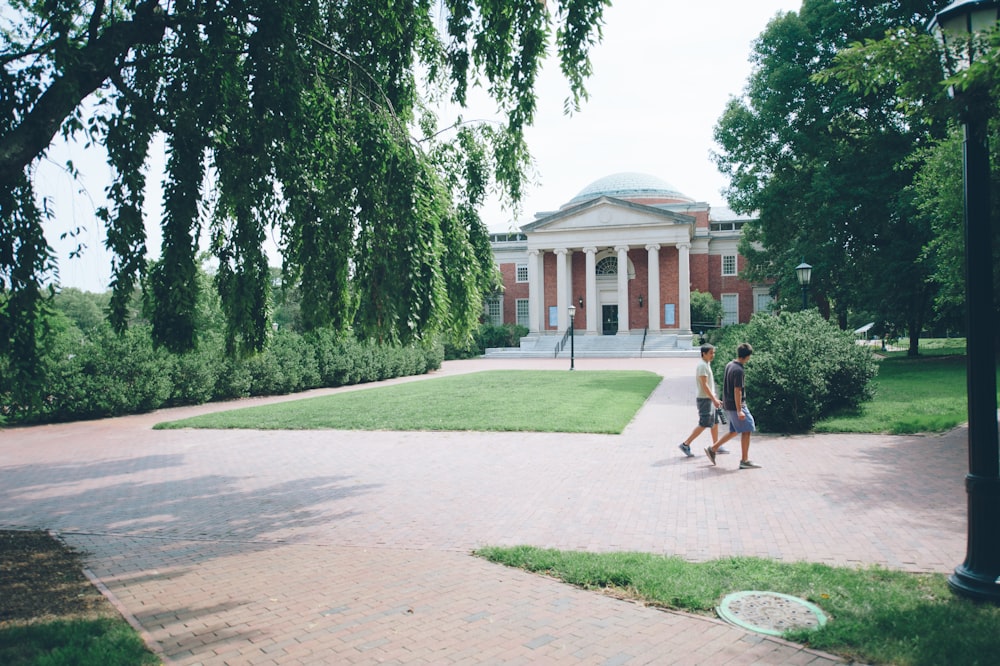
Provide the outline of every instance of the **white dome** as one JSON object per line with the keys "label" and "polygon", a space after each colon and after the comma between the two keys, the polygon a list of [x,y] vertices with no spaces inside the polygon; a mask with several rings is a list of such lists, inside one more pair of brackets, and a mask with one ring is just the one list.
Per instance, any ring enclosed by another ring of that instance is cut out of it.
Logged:
{"label": "white dome", "polygon": [[641,203],[693,202],[693,200],[662,179],[647,174],[631,172],[621,172],[604,177],[590,184],[566,204],[564,208],[605,196]]}

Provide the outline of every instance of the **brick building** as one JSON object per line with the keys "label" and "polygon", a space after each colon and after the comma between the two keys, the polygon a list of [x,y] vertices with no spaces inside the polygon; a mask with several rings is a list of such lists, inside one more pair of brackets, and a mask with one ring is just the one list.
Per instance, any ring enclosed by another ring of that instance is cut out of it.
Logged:
{"label": "brick building", "polygon": [[570,306],[575,307],[574,326],[579,335],[675,335],[678,347],[690,346],[693,332],[704,330],[705,322],[691,322],[690,295],[693,290],[711,293],[725,308],[724,324],[748,321],[754,311],[770,307],[771,299],[766,285],[751,285],[738,277],[743,261],[737,250],[744,217],[689,198],[659,178],[637,173],[617,173],[595,181],[556,211],[540,213],[518,233],[491,235],[494,256],[503,277],[504,292],[487,303],[487,318],[495,323],[520,323],[528,328],[531,336],[561,333],[569,326]]}

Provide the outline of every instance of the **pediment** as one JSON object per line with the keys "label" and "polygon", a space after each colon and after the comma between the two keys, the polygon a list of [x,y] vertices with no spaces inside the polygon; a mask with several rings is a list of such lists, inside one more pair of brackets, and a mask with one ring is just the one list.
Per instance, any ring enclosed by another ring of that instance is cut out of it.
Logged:
{"label": "pediment", "polygon": [[618,229],[646,229],[682,226],[691,228],[695,223],[695,217],[661,209],[655,206],[649,206],[611,197],[604,196],[551,214],[537,220],[521,228],[522,232],[528,234],[536,233],[540,234]]}

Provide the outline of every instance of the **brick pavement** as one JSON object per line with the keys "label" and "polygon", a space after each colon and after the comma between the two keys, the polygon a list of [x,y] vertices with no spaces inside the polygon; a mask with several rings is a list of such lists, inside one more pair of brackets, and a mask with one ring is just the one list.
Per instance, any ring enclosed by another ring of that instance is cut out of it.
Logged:
{"label": "brick pavement", "polygon": [[[169,663],[188,665],[374,663],[752,664],[835,663],[833,658],[705,618],[650,609],[481,561],[468,553],[478,546],[523,544],[595,551],[631,550],[678,555],[694,561],[737,555],[841,564],[877,564],[902,570],[949,572],[963,559],[965,543],[965,430],[932,437],[845,436],[755,437],[750,454],[764,469],[737,472],[738,455],[722,456],[718,468],[680,455],[675,446],[693,426],[691,388],[694,359],[580,359],[577,368],[646,368],[664,375],[664,381],[622,436],[520,433],[290,432],[151,430],[156,422],[231,407],[220,403],[107,420],[0,431],[0,527],[53,529],[86,553],[92,575]],[[564,367],[566,362],[510,359],[447,362],[438,375],[501,367]],[[290,398],[243,400],[240,406]]]}

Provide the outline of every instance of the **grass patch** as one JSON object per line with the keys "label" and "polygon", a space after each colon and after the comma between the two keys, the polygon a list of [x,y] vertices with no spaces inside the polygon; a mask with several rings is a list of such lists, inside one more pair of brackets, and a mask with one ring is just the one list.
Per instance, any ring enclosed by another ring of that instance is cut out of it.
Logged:
{"label": "grass patch", "polygon": [[855,410],[846,410],[817,422],[813,431],[820,433],[840,432],[906,434],[942,432],[949,430],[967,421],[967,397],[965,339],[932,339],[921,342],[921,355],[909,358],[905,352],[890,352],[880,364],[879,373],[875,379],[876,393],[874,399]]}
{"label": "grass patch", "polygon": [[155,665],[161,663],[147,648],[132,628],[124,620],[105,618],[93,620],[54,621],[0,629],[0,662],[8,666],[124,666]]}
{"label": "grass patch", "polygon": [[139,636],[82,573],[82,562],[79,554],[42,531],[0,531],[0,664],[7,666],[150,666],[162,663],[145,645]]}
{"label": "grass patch", "polygon": [[262,406],[225,411],[157,425],[156,428],[397,430],[574,432],[620,434],[662,379],[658,374],[645,371],[490,371],[361,389],[332,395]]}
{"label": "grass patch", "polygon": [[801,597],[819,606],[831,620],[821,630],[789,632],[784,638],[851,659],[868,663],[919,665],[992,663],[1000,650],[1000,606],[974,603],[950,593],[943,575],[896,572],[876,567],[857,569],[808,563],[780,563],[757,558],[732,558],[692,564],[679,558],[637,553],[579,553],[524,547],[503,548],[491,547],[479,550],[476,554],[494,562],[548,575],[587,589],[598,589],[624,598],[637,599],[655,606],[711,615],[726,594],[744,590],[767,590]]}

